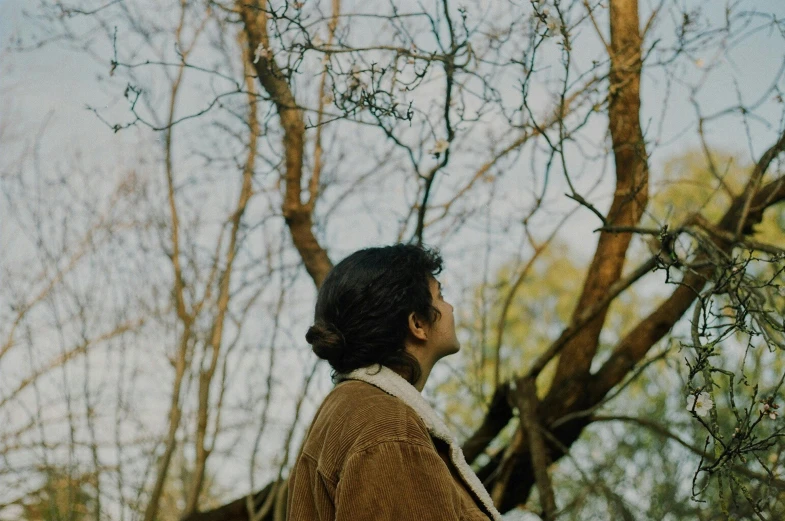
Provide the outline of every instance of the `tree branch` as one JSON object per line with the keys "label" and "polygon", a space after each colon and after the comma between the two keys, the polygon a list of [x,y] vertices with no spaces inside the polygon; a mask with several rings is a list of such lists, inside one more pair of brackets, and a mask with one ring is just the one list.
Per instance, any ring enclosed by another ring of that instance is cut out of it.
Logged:
{"label": "tree branch", "polygon": [[[608,422],[619,421],[631,423],[644,427],[661,436],[675,441],[682,446],[707,461],[714,462],[715,458],[713,454],[709,452],[705,452],[701,447],[693,445],[689,443],[663,425],[648,419],[636,417],[620,415],[595,415],[589,418],[592,423],[597,422]],[[742,465],[734,465],[733,470],[747,477],[763,482],[772,484],[780,490],[785,490],[785,480],[780,479],[766,474],[761,474],[753,471]]]}
{"label": "tree branch", "polygon": [[553,521],[556,517],[556,505],[548,469],[550,462],[550,457],[540,430],[538,408],[539,404],[536,388],[536,378],[530,377],[525,380],[519,391],[513,394],[521,415],[521,428],[525,430],[528,441],[528,447],[531,457],[533,470],[540,497],[540,501],[543,507],[545,521]]}
{"label": "tree branch", "polygon": [[290,230],[293,242],[303,261],[306,269],[317,287],[319,288],[333,265],[327,254],[314,235],[311,209],[313,202],[304,204],[301,199],[301,185],[304,153],[305,127],[302,110],[297,104],[292,91],[285,76],[272,55],[267,30],[268,13],[266,0],[237,0],[236,4],[242,18],[251,54],[256,56],[255,68],[261,84],[275,105],[284,134],[283,145],[285,164],[285,195],[282,207],[283,216]]}
{"label": "tree branch", "polygon": [[[640,122],[640,80],[642,60],[637,0],[610,3],[611,63],[609,78],[609,128],[613,144],[616,178],[616,187],[613,200],[605,221],[607,226],[635,226],[639,221],[648,202],[648,159]],[[614,284],[621,276],[626,254],[632,235],[601,232],[597,248],[588,272],[574,313],[573,322],[586,309],[602,298],[607,288]],[[568,341],[559,360],[553,382],[555,386],[572,379],[586,379],[597,348],[599,337],[607,312],[607,307],[598,310],[593,319]]]}

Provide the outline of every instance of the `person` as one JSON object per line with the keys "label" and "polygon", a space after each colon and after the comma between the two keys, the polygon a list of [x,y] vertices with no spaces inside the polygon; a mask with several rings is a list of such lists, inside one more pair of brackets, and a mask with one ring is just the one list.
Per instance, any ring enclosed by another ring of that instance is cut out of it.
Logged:
{"label": "person", "polygon": [[460,345],[455,330],[452,305],[445,301],[437,277],[444,263],[438,251],[414,245],[400,244],[370,248],[355,252],[332,268],[318,292],[313,324],[305,335],[315,354],[330,363],[335,386],[319,406],[288,479],[287,520],[292,521],[440,521],[449,520],[484,521],[502,519],[485,488],[469,466],[454,436],[420,393],[436,361],[459,351]]}

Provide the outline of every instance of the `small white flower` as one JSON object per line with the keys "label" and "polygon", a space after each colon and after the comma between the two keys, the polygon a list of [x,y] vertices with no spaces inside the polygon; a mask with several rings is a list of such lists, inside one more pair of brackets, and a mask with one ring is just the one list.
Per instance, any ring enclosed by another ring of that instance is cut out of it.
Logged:
{"label": "small white flower", "polygon": [[776,420],[778,416],[778,412],[776,410],[777,407],[772,407],[769,403],[764,403],[762,409],[761,407],[760,414],[768,416],[772,420]]}
{"label": "small white flower", "polygon": [[434,147],[430,150],[430,154],[438,155],[443,153],[447,151],[449,147],[449,142],[443,139],[436,140]]}
{"label": "small white flower", "polygon": [[272,54],[270,49],[264,47],[263,43],[259,43],[259,44],[255,50],[253,63],[256,64],[262,58],[268,59]]}
{"label": "small white flower", "polygon": [[697,395],[692,394],[687,397],[687,411],[694,411],[699,416],[703,417],[711,410],[713,403],[709,394],[705,392],[702,392]]}
{"label": "small white flower", "polygon": [[560,26],[560,20],[557,18],[552,16],[548,16],[546,26],[550,35],[555,35],[558,30],[559,30]]}

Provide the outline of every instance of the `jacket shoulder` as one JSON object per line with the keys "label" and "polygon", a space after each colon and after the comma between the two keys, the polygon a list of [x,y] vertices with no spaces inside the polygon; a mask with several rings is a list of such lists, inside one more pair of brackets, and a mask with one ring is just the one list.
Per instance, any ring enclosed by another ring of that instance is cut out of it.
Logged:
{"label": "jacket shoulder", "polygon": [[424,423],[414,410],[401,400],[368,383],[355,380],[349,380],[340,383],[328,394],[316,414],[303,445],[303,452],[318,462],[320,471],[328,475],[337,473],[350,455],[367,449],[380,443],[395,442],[433,447],[433,442]]}
{"label": "jacket shoulder", "polygon": [[331,414],[347,428],[343,432],[351,438],[356,433],[355,450],[362,450],[367,443],[395,441],[420,442],[431,445],[431,439],[425,424],[416,412],[400,398],[391,395],[369,383],[356,380],[348,380],[337,385],[325,400],[325,405]]}

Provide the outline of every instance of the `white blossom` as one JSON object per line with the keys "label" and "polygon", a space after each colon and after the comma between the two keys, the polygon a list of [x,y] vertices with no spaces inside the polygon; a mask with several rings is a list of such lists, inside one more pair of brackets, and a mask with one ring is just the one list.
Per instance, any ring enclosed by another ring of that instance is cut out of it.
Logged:
{"label": "white blossom", "polygon": [[713,402],[710,396],[707,392],[702,392],[697,395],[692,394],[687,397],[687,411],[694,411],[699,416],[705,416],[711,409],[713,405]]}
{"label": "white blossom", "polygon": [[442,153],[446,152],[449,147],[449,142],[443,139],[436,140],[435,146],[431,149],[430,153],[436,155],[442,154]]}
{"label": "white blossom", "polygon": [[550,16],[547,20],[547,24],[546,24],[549,34],[554,35],[559,30],[560,26],[560,21],[558,18]]}
{"label": "white blossom", "polygon": [[779,407],[777,405],[773,406],[768,403],[764,403],[762,409],[761,407],[760,414],[768,416],[772,420],[776,420],[779,413],[775,410]]}
{"label": "white blossom", "polygon": [[257,64],[261,57],[266,59],[270,58],[272,54],[269,48],[264,47],[263,43],[260,42],[255,50],[253,64]]}

